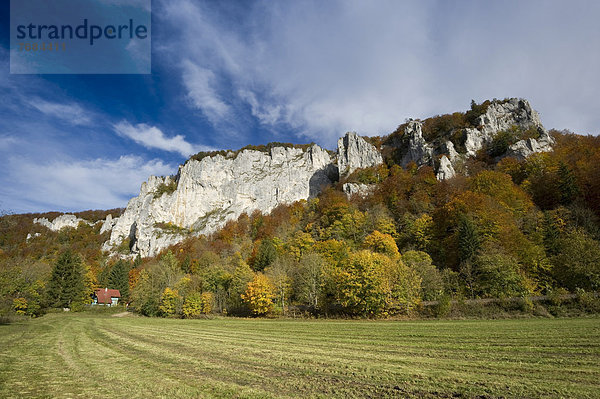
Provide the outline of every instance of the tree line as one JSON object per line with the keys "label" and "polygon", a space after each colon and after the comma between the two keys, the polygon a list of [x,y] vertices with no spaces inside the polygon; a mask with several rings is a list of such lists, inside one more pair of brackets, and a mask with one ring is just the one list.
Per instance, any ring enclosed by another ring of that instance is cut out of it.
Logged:
{"label": "tree line", "polygon": [[[107,286],[120,289],[125,301],[143,315],[174,317],[197,317],[211,313],[248,316],[294,313],[372,317],[411,313],[423,301],[453,298],[501,298],[577,290],[598,291],[600,284],[600,171],[600,140],[596,137],[553,131],[557,144],[553,152],[536,154],[524,160],[505,158],[495,163],[485,150],[456,168],[464,173],[446,181],[438,182],[431,168],[412,165],[402,169],[390,156],[378,167],[361,170],[309,200],[280,206],[267,215],[256,212],[242,215],[211,236],[190,238],[155,257],[132,261],[114,259],[100,251],[99,227],[85,227],[57,232],[44,232],[26,245],[18,244],[10,228],[2,243],[0,284],[3,308],[34,315],[42,312],[44,307],[77,307],[88,302],[91,289]],[[340,189],[344,182],[364,182],[372,185],[371,195],[348,198]],[[64,273],[66,263],[76,265],[77,279]],[[0,228],[5,224],[18,214],[0,217]],[[59,287],[72,281],[73,290]]]}

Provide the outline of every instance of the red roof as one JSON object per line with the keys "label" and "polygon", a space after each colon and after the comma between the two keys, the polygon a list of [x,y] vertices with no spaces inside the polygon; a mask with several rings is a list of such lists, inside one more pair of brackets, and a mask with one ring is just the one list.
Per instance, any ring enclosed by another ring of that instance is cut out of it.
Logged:
{"label": "red roof", "polygon": [[110,298],[120,298],[121,296],[119,290],[115,289],[111,289],[103,288],[105,289],[100,289],[95,291],[95,294],[97,298],[97,302],[99,303],[108,304],[112,303],[112,299]]}

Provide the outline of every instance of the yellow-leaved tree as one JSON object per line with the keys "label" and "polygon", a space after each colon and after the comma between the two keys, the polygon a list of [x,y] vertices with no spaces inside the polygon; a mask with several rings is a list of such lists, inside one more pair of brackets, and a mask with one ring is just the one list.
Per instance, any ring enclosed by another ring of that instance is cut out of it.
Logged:
{"label": "yellow-leaved tree", "polygon": [[420,289],[421,279],[414,270],[410,269],[397,257],[392,258],[381,253],[377,253],[367,250],[362,250],[352,254],[346,262],[330,269],[329,277],[336,299],[348,314],[362,316],[375,317],[385,315],[389,312],[396,313],[406,313],[413,309],[420,302]]}
{"label": "yellow-leaved tree", "polygon": [[191,318],[198,317],[203,314],[209,314],[212,310],[213,294],[209,292],[200,293],[198,292],[194,292],[186,297],[183,306],[183,313],[186,318]]}
{"label": "yellow-leaved tree", "polygon": [[167,316],[172,316],[176,314],[180,308],[182,299],[177,290],[173,290],[167,286],[163,292],[161,296],[159,308],[160,312]]}
{"label": "yellow-leaved tree", "polygon": [[382,233],[376,230],[369,235],[365,239],[364,243],[364,247],[378,253],[382,253],[392,258],[396,258],[400,256],[397,245],[394,239],[391,235]]}
{"label": "yellow-leaved tree", "polygon": [[264,315],[273,310],[274,287],[268,277],[261,273],[257,273],[254,277],[252,281],[248,283],[246,291],[240,296],[248,305],[251,311],[256,315]]}

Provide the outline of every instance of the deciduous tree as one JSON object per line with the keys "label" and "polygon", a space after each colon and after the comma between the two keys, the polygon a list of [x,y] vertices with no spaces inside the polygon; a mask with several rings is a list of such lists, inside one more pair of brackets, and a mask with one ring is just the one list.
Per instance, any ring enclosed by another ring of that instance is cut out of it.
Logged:
{"label": "deciduous tree", "polygon": [[274,288],[270,280],[262,273],[257,273],[254,277],[252,281],[248,283],[246,291],[240,297],[247,303],[253,314],[258,315],[265,315],[273,310]]}
{"label": "deciduous tree", "polygon": [[186,297],[183,306],[183,315],[187,318],[195,318],[201,315],[205,314],[209,314],[212,310],[213,295],[209,292],[202,293],[198,292],[194,292]]}
{"label": "deciduous tree", "polygon": [[167,286],[163,292],[160,299],[159,309],[162,314],[166,316],[173,316],[179,313],[182,302],[182,299],[177,290],[173,290]]}

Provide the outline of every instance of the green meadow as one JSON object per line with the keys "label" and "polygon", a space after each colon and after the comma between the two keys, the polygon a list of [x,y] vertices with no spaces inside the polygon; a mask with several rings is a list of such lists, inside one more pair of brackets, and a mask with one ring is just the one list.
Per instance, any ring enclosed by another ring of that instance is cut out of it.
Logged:
{"label": "green meadow", "polygon": [[126,398],[219,398],[396,397],[560,397],[591,398],[600,396],[600,318],[417,321],[319,320],[281,320],[224,318],[200,320],[163,319],[88,313],[56,314],[0,326],[0,398],[38,397],[59,398],[93,397]]}

